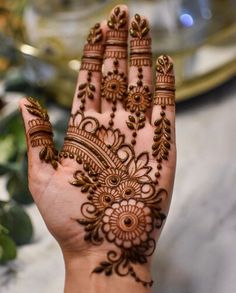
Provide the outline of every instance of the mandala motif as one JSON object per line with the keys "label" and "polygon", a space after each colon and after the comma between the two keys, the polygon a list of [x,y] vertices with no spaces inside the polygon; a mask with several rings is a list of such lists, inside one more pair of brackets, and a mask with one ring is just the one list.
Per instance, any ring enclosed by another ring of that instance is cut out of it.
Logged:
{"label": "mandala motif", "polygon": [[119,194],[116,190],[105,186],[100,186],[102,187],[98,187],[94,193],[92,199],[92,201],[95,207],[99,210],[103,210],[107,207],[112,205],[113,203],[119,199]]}
{"label": "mandala motif", "polygon": [[130,110],[130,112],[146,112],[147,109],[151,106],[152,100],[152,96],[147,86],[133,86],[128,89],[130,89],[126,102],[126,108]]}
{"label": "mandala motif", "polygon": [[142,193],[141,190],[141,185],[135,181],[133,180],[129,180],[120,184],[117,190],[118,190],[120,197],[124,198],[125,199],[133,198],[137,197],[140,198]]}
{"label": "mandala motif", "polygon": [[125,73],[118,73],[115,71],[111,72],[108,72],[108,73],[103,79],[101,86],[102,97],[106,98],[107,100],[112,102],[114,103],[118,101],[118,100],[122,101],[125,96],[127,88],[127,79],[124,74]]}
{"label": "mandala motif", "polygon": [[151,211],[143,202],[137,201],[133,199],[129,199],[128,201],[124,200],[119,203],[114,203],[111,207],[105,210],[105,214],[102,220],[103,224],[102,228],[105,234],[108,241],[115,242],[119,246],[125,248],[131,248],[132,246],[136,246],[148,239],[148,233],[152,231],[153,227],[153,223],[151,215]]}

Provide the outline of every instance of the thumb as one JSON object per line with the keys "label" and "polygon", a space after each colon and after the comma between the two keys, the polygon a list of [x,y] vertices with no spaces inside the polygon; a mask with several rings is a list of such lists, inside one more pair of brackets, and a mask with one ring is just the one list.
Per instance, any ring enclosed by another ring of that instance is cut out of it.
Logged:
{"label": "thumb", "polygon": [[40,105],[38,101],[30,97],[31,98],[22,99],[20,102],[20,109],[24,122],[26,134],[28,150],[28,156],[29,164],[30,168],[36,167],[37,168],[43,168],[46,162],[47,164],[46,168],[48,168],[49,164],[55,169],[57,168],[58,164],[58,159],[57,152],[54,146],[53,137],[52,127],[46,110]]}

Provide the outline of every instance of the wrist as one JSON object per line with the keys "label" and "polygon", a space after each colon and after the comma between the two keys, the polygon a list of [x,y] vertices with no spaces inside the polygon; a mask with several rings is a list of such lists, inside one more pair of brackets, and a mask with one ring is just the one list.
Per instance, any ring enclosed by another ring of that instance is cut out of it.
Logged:
{"label": "wrist", "polygon": [[[93,271],[104,259],[104,255],[96,252],[89,256],[87,255],[74,255],[68,252],[64,252],[65,270],[65,288],[64,293],[88,293],[92,292],[101,293],[107,292],[112,293],[120,293],[123,289],[123,292],[148,293],[152,292],[149,286],[145,287],[142,283],[136,281],[134,277],[130,273],[125,276],[120,276],[113,270],[112,274],[108,276],[103,272],[101,273],[94,273]],[[135,272],[140,279],[149,281],[151,280],[150,265],[146,264],[141,266],[135,266]]]}

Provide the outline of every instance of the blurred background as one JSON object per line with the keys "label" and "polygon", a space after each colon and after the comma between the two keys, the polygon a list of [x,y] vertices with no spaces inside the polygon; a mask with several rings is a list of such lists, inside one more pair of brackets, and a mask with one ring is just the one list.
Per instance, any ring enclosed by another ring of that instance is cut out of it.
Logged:
{"label": "blurred background", "polygon": [[[153,266],[154,292],[169,293],[236,293],[236,251],[235,247],[236,237],[236,114],[236,0],[149,0],[147,1],[121,1],[129,6],[131,15],[137,12],[148,17],[152,30],[154,59],[161,54],[166,53],[172,56],[175,62],[177,97],[177,136],[178,160],[174,194],[169,216],[157,249]],[[120,1],[94,0],[0,0],[0,293],[54,293],[63,292],[64,271],[62,257],[56,241],[49,234],[28,192],[26,149],[23,126],[18,110],[18,100],[24,96],[33,96],[38,98],[48,107],[54,128],[56,144],[61,147],[67,123],[83,46],[88,30],[93,24],[106,18],[114,5],[122,3]]]}

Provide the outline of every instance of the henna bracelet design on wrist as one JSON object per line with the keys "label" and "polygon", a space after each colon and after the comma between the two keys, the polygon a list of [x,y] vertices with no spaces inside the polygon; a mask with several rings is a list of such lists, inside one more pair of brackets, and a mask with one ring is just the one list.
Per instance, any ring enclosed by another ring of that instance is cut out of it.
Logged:
{"label": "henna bracelet design on wrist", "polygon": [[70,183],[74,186],[80,188],[81,192],[87,196],[87,201],[82,204],[81,211],[83,218],[77,219],[78,223],[84,226],[85,235],[84,240],[94,245],[101,245],[105,240],[115,245],[115,249],[107,252],[107,259],[101,262],[92,272],[97,273],[104,273],[108,276],[115,273],[121,276],[130,276],[148,288],[154,282],[142,280],[135,271],[135,266],[147,263],[147,259],[155,250],[155,241],[152,235],[154,228],[160,229],[166,217],[162,209],[168,196],[167,191],[162,188],[157,189],[155,184],[150,175],[152,169],[149,165],[149,156],[146,151],[136,156],[133,147],[125,142],[125,136],[117,129],[108,128],[100,125],[98,120],[92,117],[85,117],[82,111],[77,111],[71,118],[63,149],[60,154],[60,158],[68,158],[76,160],[81,166],[74,174],[74,178]]}
{"label": "henna bracelet design on wrist", "polygon": [[34,147],[43,146],[39,154],[39,158],[43,161],[52,165],[55,170],[58,164],[58,159],[57,152],[55,149],[53,141],[53,136],[51,124],[46,109],[42,108],[38,101],[31,97],[27,98],[27,99],[30,104],[25,105],[28,112],[38,118],[33,119],[28,122],[29,128],[28,134],[30,139],[31,146]]}

